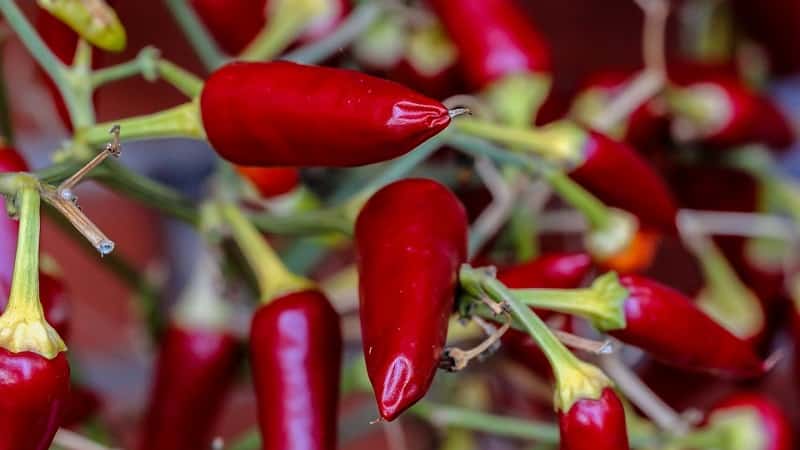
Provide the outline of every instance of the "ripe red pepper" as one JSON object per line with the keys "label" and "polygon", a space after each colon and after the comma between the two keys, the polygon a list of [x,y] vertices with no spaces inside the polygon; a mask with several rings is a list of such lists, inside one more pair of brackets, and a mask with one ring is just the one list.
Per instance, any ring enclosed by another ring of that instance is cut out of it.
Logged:
{"label": "ripe red pepper", "polygon": [[644,226],[648,226],[667,233],[672,233],[675,229],[676,204],[663,178],[628,145],[614,140],[598,132],[591,131],[586,133],[586,137],[582,147],[582,160],[569,173],[571,178],[609,205],[624,209],[637,216]]}
{"label": "ripe red pepper", "polygon": [[232,63],[216,71],[205,84],[201,97],[202,120],[209,141],[222,157],[237,164],[256,166],[354,166],[384,161],[404,154],[444,129],[450,122],[449,112],[443,105],[395,83],[347,70],[307,66],[286,62],[265,63]]}
{"label": "ripe red pepper", "polygon": [[[498,280],[510,288],[518,289],[526,288],[570,289],[579,287],[586,278],[592,267],[592,260],[590,256],[584,253],[554,253],[542,256],[532,261],[500,270],[497,275]],[[503,349],[507,351],[512,358],[537,373],[551,374],[549,363],[536,342],[526,333],[510,328],[502,337]],[[537,314],[544,320],[551,316],[548,312],[537,310]],[[569,319],[565,317],[565,331],[569,331]]]}
{"label": "ripe red pepper", "polygon": [[147,410],[145,427],[140,448],[144,450],[184,450],[209,448],[214,435],[214,426],[226,395],[234,380],[240,360],[239,346],[236,338],[226,331],[187,326],[174,321],[167,327],[161,343],[150,403]]}
{"label": "ripe red pepper", "polygon": [[373,387],[381,416],[387,420],[392,420],[425,395],[433,379],[446,338],[448,319],[453,310],[459,267],[466,260],[467,222],[464,208],[453,194],[443,186],[431,180],[409,179],[393,183],[377,192],[363,207],[356,222],[355,235],[359,277],[360,314],[367,371]]}
{"label": "ripe red pepper", "polygon": [[567,412],[559,412],[560,444],[560,450],[625,450],[629,449],[626,427],[625,412],[622,403],[612,388],[607,387],[603,390],[601,398],[595,400],[587,399],[581,399],[576,401]]}
{"label": "ripe red pepper", "polygon": [[[191,0],[191,4],[214,38],[227,53],[234,55],[240,53],[258,34],[267,23],[268,0]],[[304,43],[318,40],[324,37],[337,27],[347,15],[351,7],[347,0],[329,0],[329,10],[324,16],[313,20],[299,40]]]}
{"label": "ripe red pepper", "polygon": [[754,92],[735,76],[715,73],[709,74],[702,72],[681,76],[674,80],[675,85],[669,89],[666,97],[672,114],[676,117],[673,129],[681,139],[701,142],[711,147],[722,149],[750,143],[762,143],[776,150],[784,149],[794,142],[795,136],[791,124],[769,99]]}
{"label": "ripe red pepper", "polygon": [[260,307],[253,318],[251,330],[251,359],[259,412],[259,424],[265,449],[288,449],[333,450],[337,448],[337,436],[336,423],[342,346],[338,315],[324,295],[316,290],[310,289],[284,295]]}
{"label": "ripe red pepper", "polygon": [[[585,80],[578,93],[573,100],[570,114],[586,126],[590,126],[598,114],[602,114],[609,103],[625,88],[637,72],[631,71],[604,71],[593,74]],[[656,143],[665,140],[669,135],[669,120],[666,116],[666,108],[658,106],[658,102],[650,101],[644,103],[632,112],[625,123],[617,129],[612,131],[614,137],[627,143],[640,151]]]}
{"label": "ripe red pepper", "polygon": [[[663,362],[689,370],[710,372],[738,378],[755,377],[763,374],[768,368],[758,357],[749,343],[735,336],[701,311],[687,297],[672,289],[638,275],[626,275],[619,280],[628,291],[628,295],[624,302],[625,327],[617,330],[607,330],[609,334],[629,344],[639,347]],[[700,337],[697,330],[703,330]]]}
{"label": "ripe red pepper", "polygon": [[430,0],[431,5],[459,50],[463,74],[473,89],[479,90],[509,75],[539,72],[549,72],[551,67],[549,49],[537,30],[527,18],[525,12],[520,10],[509,0]]}
{"label": "ripe red pepper", "polygon": [[264,167],[236,166],[237,172],[251,182],[253,186],[263,198],[268,198],[275,197],[290,192],[300,184],[300,174],[298,169],[290,167]]}

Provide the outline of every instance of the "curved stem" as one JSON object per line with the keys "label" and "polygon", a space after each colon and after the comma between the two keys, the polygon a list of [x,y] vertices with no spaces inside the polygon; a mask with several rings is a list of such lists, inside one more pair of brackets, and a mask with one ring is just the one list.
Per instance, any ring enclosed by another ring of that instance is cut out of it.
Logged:
{"label": "curved stem", "polygon": [[471,118],[460,118],[453,121],[454,127],[459,131],[468,135],[497,142],[535,152],[539,156],[558,162],[573,162],[582,160],[582,140],[579,135],[571,136],[564,136],[564,128],[558,127],[534,129],[509,126]]}
{"label": "curved stem", "polygon": [[199,95],[202,90],[204,84],[203,80],[193,74],[169,61],[161,59],[157,62],[156,68],[160,77],[176,88],[189,98],[193,98]]}
{"label": "curved stem", "polygon": [[243,51],[239,54],[238,58],[247,61],[264,61],[273,59],[286,49],[292,42],[300,36],[303,30],[318,14],[325,12],[319,9],[326,7],[317,0],[279,0],[268,5],[269,16],[265,26]]}
{"label": "curved stem", "polygon": [[29,320],[44,320],[44,314],[39,298],[39,245],[40,223],[40,197],[36,186],[25,186],[17,193],[17,208],[20,219],[19,226],[17,248],[14,265],[12,283],[7,306],[3,316],[16,314],[25,317]]}
{"label": "curved stem", "polygon": [[254,215],[250,217],[251,222],[262,231],[284,235],[308,235],[334,233],[348,235],[353,235],[353,223],[347,216],[336,209],[326,209],[317,211],[310,211],[288,216],[265,213]]}
{"label": "curved stem", "polygon": [[92,146],[104,143],[108,140],[108,130],[114,125],[119,125],[121,129],[120,137],[124,141],[159,138],[180,137],[198,139],[203,139],[205,134],[199,112],[198,104],[194,101],[150,115],[134,117],[108,123],[99,124],[76,133],[75,139]]}
{"label": "curved stem", "polygon": [[230,226],[232,234],[255,276],[258,284],[262,302],[268,302],[285,294],[303,290],[309,288],[312,284],[309,280],[295,275],[288,270],[275,252],[254,226],[248,220],[235,204],[221,201],[218,205],[221,214]]}
{"label": "curved stem", "polygon": [[348,17],[332,34],[321,40],[297,49],[285,55],[280,59],[306,64],[314,64],[324,61],[348,46],[353,41],[373,24],[378,18],[383,7],[377,2],[365,2],[352,11]]}
{"label": "curved stem", "polygon": [[187,4],[186,0],[166,0],[166,5],[188,39],[193,48],[208,71],[212,71],[225,63],[228,59],[223,53],[215,42],[206,28],[202,23],[194,10]]}

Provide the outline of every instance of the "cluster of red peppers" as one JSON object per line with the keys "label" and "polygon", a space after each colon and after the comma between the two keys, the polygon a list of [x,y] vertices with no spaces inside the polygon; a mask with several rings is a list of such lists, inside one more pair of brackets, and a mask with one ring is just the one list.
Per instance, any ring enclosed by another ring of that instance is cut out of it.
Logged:
{"label": "cluster of red peppers", "polygon": [[[374,73],[280,61],[248,61],[254,48],[281,39],[268,34],[285,20],[297,27],[282,49],[318,42],[341,25],[353,7],[344,0],[299,1],[292,17],[290,2],[191,0],[191,7],[219,46],[229,55],[242,57],[213,71],[181,113],[181,127],[206,140],[261,199],[276,199],[303,190],[301,169],[366,166],[403,157],[436,138],[468,152],[471,137],[491,149],[496,142],[506,147],[497,158],[504,182],[519,180],[516,169],[544,180],[586,219],[585,252],[547,252],[532,260],[499,263],[500,269],[471,267],[470,223],[463,202],[444,183],[426,178],[406,178],[366,189],[350,203],[358,281],[358,312],[366,371],[381,419],[391,422],[424,401],[439,368],[453,370],[458,349],[448,346],[448,329],[453,315],[485,325],[487,350],[500,343],[506,355],[551,384],[561,450],[624,450],[643,447],[622,389],[596,365],[579,358],[561,342],[583,323],[676,369],[740,381],[762,378],[776,362],[758,347],[766,340],[766,319],[744,331],[737,313],[750,306],[765,317],[784,289],[748,265],[745,239],[720,239],[692,248],[707,284],[694,299],[642,272],[651,267],[658,241],[680,234],[679,207],[751,213],[759,210],[757,189],[778,183],[757,171],[718,166],[735,147],[756,143],[779,153],[794,143],[793,127],[769,98],[748,85],[734,68],[670,63],[663,91],[637,106],[617,127],[598,129],[596,118],[636,75],[627,71],[594,74],[578,91],[567,115],[541,127],[533,124],[553,81],[550,49],[542,34],[510,0],[430,0],[427,23],[395,23],[383,16],[355,46],[354,56]],[[340,315],[315,281],[291,272],[249,219],[241,185],[217,187],[200,230],[213,238],[161,336],[151,392],[140,439],[141,450],[211,448],[218,416],[244,364],[242,340],[246,340],[262,448],[274,450],[332,450],[337,448],[341,368],[344,349]],[[0,283],[8,293],[0,324],[0,450],[46,450],[64,422],[71,383],[65,343],[69,317],[61,280],[39,271],[39,186],[32,176],[21,174],[17,193],[8,199],[20,220],[0,219]],[[709,410],[701,423],[676,436],[646,435],[671,449],[790,450],[793,434],[783,412],[762,395],[736,393]],[[234,240],[250,272],[238,278],[255,281],[259,297],[246,338],[233,331],[217,268],[227,236]],[[105,50],[118,50],[106,35],[84,32],[55,6],[42,13],[37,23],[44,42],[66,64],[89,42]],[[474,93],[475,117],[462,118],[468,109],[439,100],[462,82]],[[0,173],[28,172],[26,162],[11,148],[0,150]],[[678,161],[667,149],[689,146],[709,167]],[[707,175],[730,179],[743,194],[730,202]],[[181,134],[167,125],[153,133],[164,137]],[[57,104],[67,125],[70,111]]]}

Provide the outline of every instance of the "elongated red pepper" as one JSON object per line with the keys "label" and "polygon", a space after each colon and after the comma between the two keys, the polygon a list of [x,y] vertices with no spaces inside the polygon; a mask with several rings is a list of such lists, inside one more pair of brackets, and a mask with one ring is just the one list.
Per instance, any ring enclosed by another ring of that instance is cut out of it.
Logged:
{"label": "elongated red pepper", "polygon": [[776,150],[784,149],[792,144],[795,138],[794,132],[788,120],[769,99],[752,91],[740,80],[734,76],[701,73],[675,80],[676,85],[670,89],[666,97],[671,111],[676,117],[673,129],[681,139],[702,142],[714,148],[724,149],[734,146],[752,143],[762,143]]}
{"label": "elongated red pepper", "polygon": [[236,338],[223,331],[187,327],[178,323],[172,323],[165,332],[159,353],[155,381],[149,406],[147,410],[144,435],[140,448],[148,450],[183,450],[208,448],[214,436],[214,425],[222,406],[226,394],[234,379],[239,363],[239,346]]}
{"label": "elongated red pepper", "polygon": [[[555,253],[542,256],[530,262],[503,269],[498,272],[497,278],[509,288],[535,288],[566,289],[577,288],[585,279],[592,267],[592,260],[590,256],[584,253]],[[503,349],[507,351],[512,358],[537,373],[550,374],[550,366],[545,356],[536,342],[526,333],[510,328],[502,337]],[[546,311],[537,311],[537,314],[545,320],[551,315]],[[564,331],[569,331],[569,319],[566,318]]]}
{"label": "elongated red pepper", "polygon": [[278,196],[292,191],[300,183],[300,176],[299,172],[296,168],[286,167],[260,167],[236,166],[237,172],[251,182],[258,192],[264,198],[269,198]]}
{"label": "elongated red pepper", "polygon": [[[268,0],[192,0],[191,4],[214,38],[227,53],[234,55],[240,53],[258,34],[267,23],[267,16],[269,5]],[[324,37],[337,27],[350,11],[350,3],[346,0],[328,0],[328,5],[326,13],[310,23],[298,41],[303,42],[311,42],[316,41]]]}
{"label": "elongated red pepper", "polygon": [[443,186],[431,180],[408,179],[393,183],[377,192],[366,204],[358,216],[355,233],[359,277],[360,309],[364,351],[368,374],[373,387],[381,416],[391,421],[425,395],[433,379],[446,338],[448,319],[454,307],[458,268],[466,259],[467,222],[464,208],[453,194]]}
{"label": "elongated red pepper", "polygon": [[60,424],[62,412],[69,392],[69,368],[65,354],[66,347],[54,329],[46,322],[39,299],[38,284],[39,220],[39,195],[34,181],[30,179],[30,183],[20,190],[16,198],[20,219],[19,235],[11,294],[6,309],[0,317],[0,437],[0,450],[47,450]]}
{"label": "elongated red pepper", "polygon": [[583,399],[576,401],[568,411],[559,413],[560,443],[560,450],[628,450],[629,446],[626,429],[625,414],[623,406],[615,392],[610,388],[605,388],[598,400]]}
{"label": "elongated red pepper", "polygon": [[549,51],[539,32],[525,16],[524,12],[516,8],[511,0],[431,0],[431,5],[459,50],[464,75],[474,89],[482,89],[506,76],[524,73],[549,72],[551,67]]}
{"label": "elongated red pepper", "polygon": [[[628,85],[637,72],[631,71],[605,71],[593,74],[586,79],[573,100],[570,114],[577,120],[586,126],[590,126],[599,114],[603,114],[609,103]],[[644,103],[632,112],[625,122],[616,129],[610,132],[614,138],[621,140],[640,150],[645,149],[655,143],[664,141],[669,135],[669,120],[666,116],[666,109],[659,106],[657,102],[650,101]]]}
{"label": "elongated red pepper", "polygon": [[251,354],[254,378],[259,408],[259,422],[265,449],[288,449],[333,450],[337,448],[336,420],[341,359],[341,334],[338,315],[323,294],[316,290],[308,290],[284,295],[259,308],[253,319],[251,331]]}
{"label": "elongated red pepper", "polygon": [[202,121],[209,141],[222,157],[237,164],[256,166],[354,166],[384,161],[404,154],[444,129],[450,122],[449,112],[442,104],[414,92],[398,84],[347,70],[307,66],[286,62],[266,63],[232,63],[215,72],[206,83],[201,96]]}

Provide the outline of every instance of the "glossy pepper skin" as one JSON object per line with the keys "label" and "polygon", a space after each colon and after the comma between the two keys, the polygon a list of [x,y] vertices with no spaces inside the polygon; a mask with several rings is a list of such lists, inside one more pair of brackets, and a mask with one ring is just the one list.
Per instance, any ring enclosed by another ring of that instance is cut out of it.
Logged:
{"label": "glossy pepper skin", "polygon": [[173,322],[167,329],[161,343],[150,401],[147,409],[145,426],[140,448],[144,450],[184,450],[209,448],[213,439],[214,426],[227,393],[235,378],[240,361],[241,352],[236,338],[227,332],[208,329],[192,328]]}
{"label": "glossy pepper skin", "polygon": [[655,170],[628,145],[610,138],[603,134],[589,130],[583,148],[583,160],[569,172],[570,177],[609,205],[624,209],[637,216],[643,225],[669,234],[675,231],[675,217],[677,213],[677,207],[666,183],[656,170]]}
{"label": "glossy pepper skin", "polygon": [[376,398],[381,416],[387,420],[392,420],[425,395],[433,379],[446,338],[448,319],[453,310],[460,265],[466,261],[467,222],[465,210],[458,200],[448,189],[434,181],[423,179],[408,179],[393,183],[377,192],[365,205],[356,221],[355,234],[359,280],[360,317],[367,370]]}
{"label": "glossy pepper skin", "polygon": [[629,445],[627,436],[624,407],[616,394],[611,388],[605,388],[600,398],[595,400],[587,399],[581,399],[574,403],[567,412],[559,412],[560,450],[629,450]]}
{"label": "glossy pepper skin", "polygon": [[285,62],[264,63],[232,63],[216,71],[207,81],[201,95],[202,120],[209,140],[220,156],[236,164],[256,166],[322,166],[337,167],[356,166],[384,161],[405,154],[444,129],[450,122],[449,112],[442,104],[395,83],[348,70],[308,66]]}
{"label": "glossy pepper skin", "polygon": [[781,409],[769,399],[762,395],[754,393],[736,393],[719,402],[709,413],[706,422],[712,424],[719,415],[740,412],[756,413],[758,430],[752,430],[751,433],[757,433],[763,439],[762,446],[751,450],[790,450],[794,448],[793,441],[793,431],[789,420]]}
{"label": "glossy pepper skin", "polygon": [[13,353],[0,348],[0,437],[0,450],[48,450],[53,438],[60,425],[62,416],[69,393],[70,382],[69,367],[64,352],[59,353],[55,358],[49,359],[32,352]]}
{"label": "glossy pepper skin", "polygon": [[[267,23],[266,13],[269,6],[268,0],[191,0],[191,4],[214,38],[227,53],[234,55],[240,53],[258,34]],[[312,22],[298,41],[305,43],[319,40],[334,30],[350,11],[350,3],[346,0],[328,0],[330,9],[328,13]]]}
{"label": "glossy pepper skin", "polygon": [[[579,287],[586,278],[592,267],[592,258],[586,253],[554,253],[542,256],[532,261],[503,269],[498,272],[497,278],[508,287],[513,289],[536,288],[559,289],[571,289]],[[510,328],[502,337],[503,350],[507,352],[511,358],[537,373],[551,375],[550,365],[540,348],[529,334]],[[546,319],[551,315],[546,311],[537,311],[540,317]],[[566,316],[565,328],[569,327],[569,320]]]}
{"label": "glossy pepper skin", "polygon": [[253,186],[263,198],[268,198],[275,197],[290,192],[300,184],[300,174],[297,168],[289,167],[264,167],[236,166],[236,171],[250,182]]}
{"label": "glossy pepper skin", "polygon": [[638,347],[665,363],[688,370],[707,372],[734,378],[748,378],[762,375],[768,368],[758,357],[749,343],[735,336],[704,313],[682,294],[670,288],[638,275],[627,275],[620,278],[620,282],[629,291],[624,303],[626,325],[624,329],[608,330],[608,333],[624,342]]}
{"label": "glossy pepper skin", "polygon": [[459,50],[463,73],[472,88],[478,90],[509,75],[536,72],[549,72],[551,67],[549,50],[539,33],[526,16],[525,12],[518,9],[511,0],[430,0],[430,4]]}
{"label": "glossy pepper skin", "polygon": [[301,450],[336,450],[337,440],[336,432],[342,341],[338,315],[324,295],[316,290],[306,290],[285,295],[259,308],[252,321],[251,336],[251,360],[258,405],[259,421],[264,449]]}
{"label": "glossy pepper skin", "polygon": [[[17,245],[18,221],[11,218],[6,214],[0,214],[0,279],[4,284],[9,285],[12,277],[14,262],[14,257]],[[0,149],[0,173],[20,172],[29,170],[28,165],[19,153],[13,148],[1,144]]]}

